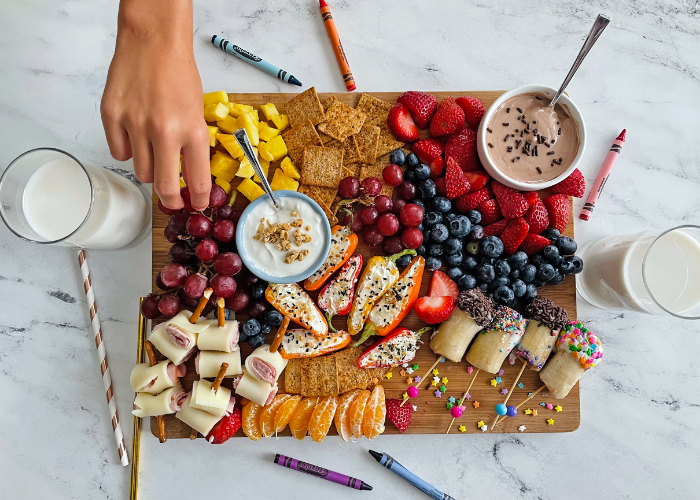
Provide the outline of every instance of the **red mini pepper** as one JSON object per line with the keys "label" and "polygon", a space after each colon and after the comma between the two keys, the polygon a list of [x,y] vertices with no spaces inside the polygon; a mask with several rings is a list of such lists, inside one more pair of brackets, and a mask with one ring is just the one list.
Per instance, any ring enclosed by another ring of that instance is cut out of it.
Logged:
{"label": "red mini pepper", "polygon": [[[431,327],[426,327],[416,332],[414,332],[406,328],[402,327],[394,330],[389,334],[380,339],[372,345],[357,358],[356,362],[356,366],[361,369],[372,368],[381,368],[395,366],[412,361],[415,357],[418,349],[418,342],[422,334],[432,329]],[[373,360],[368,359],[372,354],[377,358]]]}
{"label": "red mini pepper", "polygon": [[318,305],[326,314],[329,327],[334,333],[336,330],[332,325],[331,320],[334,315],[347,315],[351,308],[356,284],[358,280],[362,267],[363,257],[358,254],[348,259],[336,277],[323,288],[318,297]]}
{"label": "red mini pepper", "polygon": [[329,253],[321,267],[315,273],[305,280],[304,285],[305,289],[311,291],[321,288],[328,278],[346,262],[353,253],[357,246],[359,241],[358,236],[352,232],[349,226],[336,225],[332,228],[331,237],[331,243]]}

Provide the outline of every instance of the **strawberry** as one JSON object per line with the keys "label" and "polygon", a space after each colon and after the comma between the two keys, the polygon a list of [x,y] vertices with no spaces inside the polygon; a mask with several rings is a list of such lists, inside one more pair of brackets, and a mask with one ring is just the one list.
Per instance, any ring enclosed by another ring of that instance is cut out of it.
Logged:
{"label": "strawberry", "polygon": [[530,208],[531,207],[532,207],[535,202],[539,199],[539,194],[535,191],[530,191],[523,193],[523,194]]}
{"label": "strawberry", "polygon": [[451,200],[463,195],[469,192],[470,186],[463,172],[452,158],[448,156],[446,164],[445,182],[446,186],[447,198]]}
{"label": "strawberry", "polygon": [[434,271],[429,288],[428,296],[433,297],[438,297],[449,296],[456,300],[459,295],[459,290],[456,283],[452,280],[444,273],[440,271]]}
{"label": "strawberry", "polygon": [[430,132],[433,137],[445,136],[453,133],[463,128],[465,124],[465,117],[464,112],[460,106],[455,101],[454,97],[450,97],[443,100],[440,104],[433,118],[430,123]]}
{"label": "strawberry", "polygon": [[527,211],[529,207],[528,203],[525,198],[521,193],[502,184],[500,182],[494,181],[491,185],[495,196],[498,201],[503,216],[508,219],[512,219],[523,216]]}
{"label": "strawberry", "polygon": [[452,156],[463,171],[467,172],[476,171],[482,169],[478,156],[476,145],[476,131],[466,128],[448,138],[445,147],[445,157]]}
{"label": "strawberry", "polygon": [[400,432],[404,432],[410,424],[412,414],[414,410],[411,404],[405,404],[401,406],[403,401],[398,399],[386,399],[385,403],[386,405],[386,418],[398,428]]}
{"label": "strawberry", "polygon": [[488,225],[483,228],[484,234],[486,236],[499,236],[499,238],[510,221],[507,218],[502,220]]}
{"label": "strawberry", "polygon": [[414,142],[419,138],[417,129],[410,114],[408,109],[404,104],[398,103],[391,108],[388,115],[387,124],[392,134],[397,140],[405,142]]}
{"label": "strawberry", "polygon": [[534,255],[542,251],[546,246],[550,245],[550,240],[539,235],[531,233],[528,233],[525,237],[520,246],[520,250],[521,250],[530,256]]}
{"label": "strawberry", "polygon": [[539,234],[549,227],[549,218],[547,210],[541,199],[537,198],[528,211],[525,216],[525,220],[530,226],[530,233]]}
{"label": "strawberry", "polygon": [[576,168],[568,177],[559,183],[551,187],[551,191],[554,193],[568,195],[580,198],[584,196],[585,192],[585,180],[583,174]]}
{"label": "strawberry", "polygon": [[511,255],[516,252],[522,242],[527,235],[529,230],[529,226],[525,219],[521,217],[515,219],[511,219],[500,237],[503,243],[505,253]]}
{"label": "strawberry", "polygon": [[543,200],[543,202],[547,209],[549,217],[549,227],[555,228],[563,233],[568,224],[570,215],[570,203],[568,197],[563,194],[555,194]]}
{"label": "strawberry", "polygon": [[499,205],[495,199],[491,199],[480,204],[476,209],[480,212],[482,216],[481,225],[488,225],[498,221],[503,218]]}
{"label": "strawberry", "polygon": [[483,188],[459,197],[455,202],[457,210],[458,210],[464,213],[477,208],[480,204],[492,198],[489,192],[486,188]]}
{"label": "strawberry", "polygon": [[438,106],[437,100],[433,95],[422,92],[414,91],[406,91],[396,101],[407,106],[416,125],[420,129],[425,129],[428,127],[430,120]]}
{"label": "strawberry", "polygon": [[446,196],[447,192],[446,187],[445,177],[440,177],[436,179],[435,180],[436,190],[439,195],[442,196]]}
{"label": "strawberry", "polygon": [[483,104],[479,99],[469,96],[464,97],[460,97],[456,99],[457,104],[464,110],[466,122],[474,129],[477,129],[481,120],[485,114],[485,110]]}
{"label": "strawberry", "polygon": [[444,149],[444,143],[438,139],[432,138],[428,138],[426,139],[422,139],[412,145],[411,150],[424,164],[429,164],[438,157],[442,156]]}
{"label": "strawberry", "polygon": [[241,426],[242,421],[241,416],[241,410],[239,406],[235,406],[231,414],[222,418],[219,422],[217,422],[206,437],[206,440],[212,444],[221,444],[225,442],[235,434]]}
{"label": "strawberry", "polygon": [[470,184],[470,192],[476,191],[482,188],[487,184],[491,177],[484,171],[470,171],[465,173],[465,177],[469,180]]}
{"label": "strawberry", "polygon": [[430,174],[430,178],[436,180],[442,174],[443,170],[443,157],[437,157],[429,165],[431,173]]}
{"label": "strawberry", "polygon": [[454,310],[455,302],[454,298],[448,296],[436,297],[424,296],[417,299],[414,305],[414,310],[419,318],[426,323],[431,324],[438,324],[448,319]]}

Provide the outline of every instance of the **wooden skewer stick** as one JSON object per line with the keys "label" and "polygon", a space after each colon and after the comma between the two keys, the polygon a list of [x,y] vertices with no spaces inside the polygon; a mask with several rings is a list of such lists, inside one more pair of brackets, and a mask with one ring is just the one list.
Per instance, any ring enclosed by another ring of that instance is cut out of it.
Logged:
{"label": "wooden skewer stick", "polygon": [[[459,401],[458,406],[462,406],[462,404],[472,387],[480,371],[481,370],[477,368],[476,372],[475,372],[471,382],[460,400]],[[447,430],[446,434],[449,434],[450,430],[456,419],[454,418],[453,418]]]}
{"label": "wooden skewer stick", "polygon": [[218,327],[223,328],[225,325],[225,299],[222,297],[218,297],[217,302],[217,309]]}
{"label": "wooden skewer stick", "polygon": [[[523,362],[522,366],[508,393],[503,403],[505,405],[506,405],[514,390],[527,364],[526,362]],[[491,426],[491,431],[494,428],[500,416],[497,414]]]}
{"label": "wooden skewer stick", "polygon": [[[542,386],[535,391],[529,396],[519,404],[515,408],[518,409],[522,406],[528,401],[535,397],[541,391],[547,387],[543,384]],[[494,425],[495,426],[497,425],[507,417],[503,416],[498,419]]]}
{"label": "wooden skewer stick", "polygon": [[278,349],[285,334],[290,322],[290,318],[285,315],[281,324],[276,333],[272,343],[269,348],[270,352],[276,352]]}
{"label": "wooden skewer stick", "polygon": [[217,393],[220,386],[223,380],[229,365],[228,364],[228,363],[223,362],[221,365],[220,369],[213,383],[212,384],[212,390],[213,388],[215,394]]}
{"label": "wooden skewer stick", "polygon": [[[426,378],[438,364],[440,362],[445,359],[443,358],[445,357],[440,356],[427,371],[423,377],[421,378],[421,382],[425,381]],[[400,406],[401,407],[407,402],[409,398],[405,397]],[[429,385],[428,388],[430,387]]]}
{"label": "wooden skewer stick", "polygon": [[198,320],[201,314],[209,300],[213,292],[213,288],[207,288],[204,292],[202,297],[197,307],[189,319],[190,324],[194,324]]}
{"label": "wooden skewer stick", "polygon": [[[164,416],[160,414],[157,418],[158,432],[158,436],[160,443],[166,442],[167,438],[165,427]],[[154,348],[150,341],[145,341],[145,348],[149,361],[149,366],[153,367],[156,363],[156,358]]]}

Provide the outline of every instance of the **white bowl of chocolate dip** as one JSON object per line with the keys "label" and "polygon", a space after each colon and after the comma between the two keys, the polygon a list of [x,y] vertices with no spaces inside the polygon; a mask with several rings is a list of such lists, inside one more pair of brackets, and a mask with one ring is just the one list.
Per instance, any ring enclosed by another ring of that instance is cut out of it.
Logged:
{"label": "white bowl of chocolate dip", "polygon": [[576,169],[585,151],[586,137],[585,123],[578,108],[566,94],[562,95],[553,109],[549,104],[557,89],[542,85],[531,84],[515,88],[503,94],[487,110],[478,128],[477,149],[481,162],[488,173],[498,181],[512,188],[525,191],[540,190],[561,182]]}

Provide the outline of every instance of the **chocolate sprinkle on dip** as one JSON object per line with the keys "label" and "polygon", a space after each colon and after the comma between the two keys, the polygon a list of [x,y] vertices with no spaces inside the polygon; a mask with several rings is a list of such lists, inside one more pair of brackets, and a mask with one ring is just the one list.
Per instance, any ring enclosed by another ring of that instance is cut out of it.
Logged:
{"label": "chocolate sprinkle on dip", "polygon": [[540,325],[547,326],[552,332],[552,336],[557,335],[560,330],[569,323],[569,318],[567,312],[562,308],[555,305],[552,300],[537,296],[526,308],[526,313],[529,319],[538,321]]}

